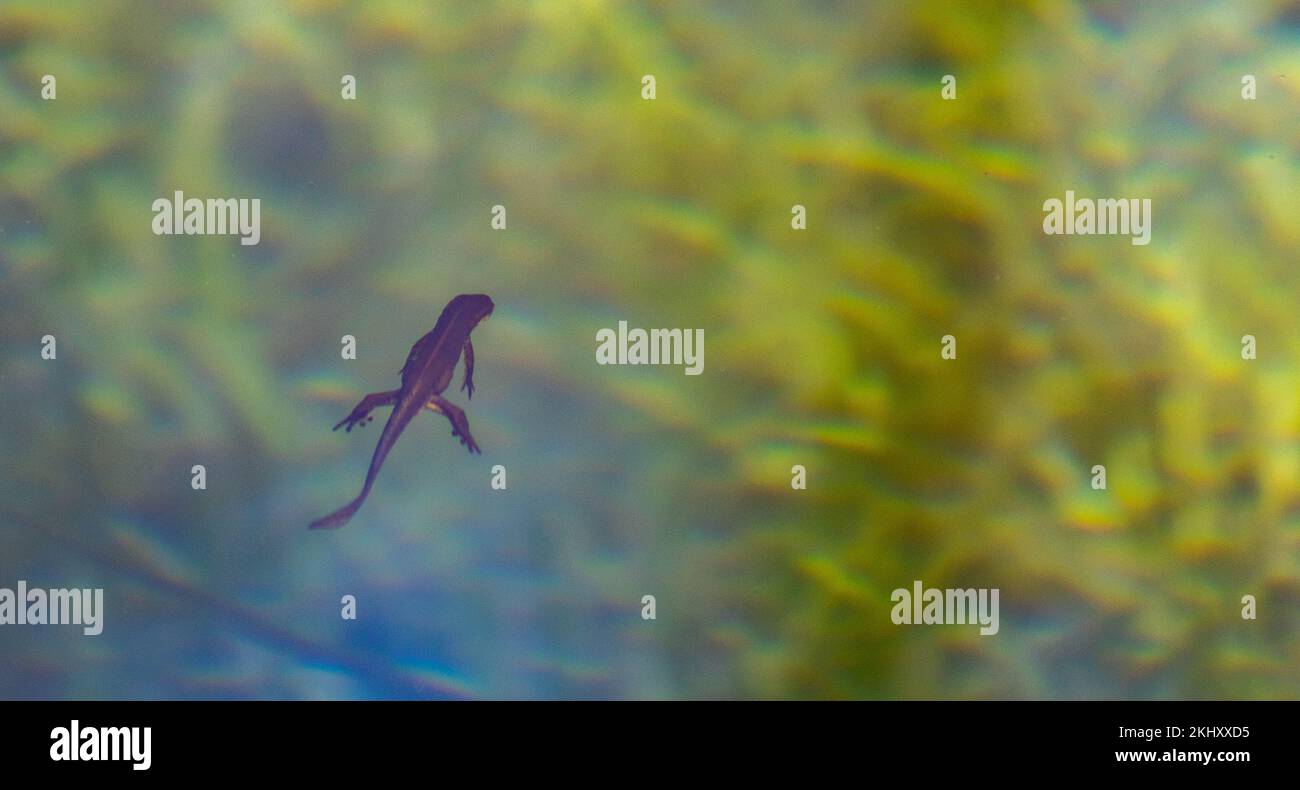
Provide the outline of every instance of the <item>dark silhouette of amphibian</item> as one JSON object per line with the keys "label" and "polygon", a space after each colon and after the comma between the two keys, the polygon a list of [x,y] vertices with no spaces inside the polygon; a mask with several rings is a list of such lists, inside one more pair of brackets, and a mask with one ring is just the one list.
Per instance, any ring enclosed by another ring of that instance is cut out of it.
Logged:
{"label": "dark silhouette of amphibian", "polygon": [[373,420],[369,415],[374,408],[390,405],[394,407],[379,439],[361,492],[352,502],[335,512],[311,523],[310,529],[338,528],[346,524],[366,499],[383,461],[408,423],[424,408],[448,416],[453,434],[473,453],[481,452],[470,433],[467,419],[463,410],[441,397],[441,393],[448,387],[463,349],[466,364],[462,388],[472,399],[474,359],[469,333],[495,309],[492,300],[484,294],[462,294],[452,299],[443,310],[433,329],[414,344],[401,371],[401,386],[395,390],[367,395],[334,429],[345,426],[347,431]]}

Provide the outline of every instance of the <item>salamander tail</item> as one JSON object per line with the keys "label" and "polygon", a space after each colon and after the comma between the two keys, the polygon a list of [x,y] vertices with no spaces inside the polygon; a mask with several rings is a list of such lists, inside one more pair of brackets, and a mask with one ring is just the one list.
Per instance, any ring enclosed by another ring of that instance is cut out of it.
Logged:
{"label": "salamander tail", "polygon": [[347,523],[360,507],[365,498],[364,493],[346,506],[328,515],[314,521],[309,525],[309,529],[333,529],[341,527]]}

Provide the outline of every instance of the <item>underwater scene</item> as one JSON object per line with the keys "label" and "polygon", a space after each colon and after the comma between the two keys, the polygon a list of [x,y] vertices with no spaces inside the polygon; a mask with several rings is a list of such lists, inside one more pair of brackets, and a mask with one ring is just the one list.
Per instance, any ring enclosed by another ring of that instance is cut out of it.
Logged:
{"label": "underwater scene", "polygon": [[[1300,698],[1300,4],[1292,2],[703,1],[0,0],[0,587],[102,589],[99,631],[33,620],[21,594],[0,602],[0,699],[1165,699]],[[411,416],[361,507],[336,529],[307,529],[361,492],[386,420]],[[926,590],[975,590],[992,623],[931,621]],[[688,358],[634,365],[629,329],[680,329]],[[392,396],[366,420],[332,431],[371,392]],[[490,319],[450,309],[459,294],[489,295]]]}

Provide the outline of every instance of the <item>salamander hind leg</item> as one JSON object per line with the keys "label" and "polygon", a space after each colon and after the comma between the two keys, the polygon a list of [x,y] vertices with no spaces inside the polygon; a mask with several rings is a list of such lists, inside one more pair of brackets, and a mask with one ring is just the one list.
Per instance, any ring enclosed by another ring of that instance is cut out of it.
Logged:
{"label": "salamander hind leg", "polygon": [[466,446],[471,453],[481,453],[480,449],[472,437],[464,411],[440,396],[434,395],[425,406],[432,411],[446,415],[452,426],[452,436],[460,438],[461,444]]}
{"label": "salamander hind leg", "polygon": [[393,390],[385,392],[373,393],[363,398],[347,417],[334,426],[333,430],[337,431],[341,427],[346,426],[346,431],[350,432],[353,427],[359,424],[363,425],[369,421],[369,415],[372,410],[383,406],[392,406],[396,401],[400,390]]}

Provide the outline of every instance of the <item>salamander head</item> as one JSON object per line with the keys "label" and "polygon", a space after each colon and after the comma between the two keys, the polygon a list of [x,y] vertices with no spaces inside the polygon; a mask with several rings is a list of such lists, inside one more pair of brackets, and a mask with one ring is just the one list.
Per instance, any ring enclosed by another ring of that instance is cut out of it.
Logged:
{"label": "salamander head", "polygon": [[492,314],[495,306],[492,300],[486,294],[462,294],[455,297],[447,307],[456,314],[463,316],[471,327],[476,325]]}

